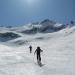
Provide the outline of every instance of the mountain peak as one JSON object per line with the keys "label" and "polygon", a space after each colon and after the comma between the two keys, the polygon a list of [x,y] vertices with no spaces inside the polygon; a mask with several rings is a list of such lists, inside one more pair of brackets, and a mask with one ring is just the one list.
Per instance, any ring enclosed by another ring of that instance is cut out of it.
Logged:
{"label": "mountain peak", "polygon": [[53,21],[48,19],[43,20],[40,24],[45,25],[53,25],[57,23]]}

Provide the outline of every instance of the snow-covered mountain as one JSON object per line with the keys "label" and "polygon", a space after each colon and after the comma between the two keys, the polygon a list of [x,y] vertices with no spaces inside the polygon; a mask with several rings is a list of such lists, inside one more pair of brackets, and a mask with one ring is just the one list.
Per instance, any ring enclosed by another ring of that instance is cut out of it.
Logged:
{"label": "snow-covered mountain", "polygon": [[[73,25],[74,27],[74,24],[70,24],[66,25],[58,23],[55,22],[48,19],[46,19],[40,22],[37,22],[25,25],[21,26],[12,27],[12,26],[3,27],[2,25],[0,28],[0,42],[8,42],[6,41],[11,42],[13,40],[15,41],[13,42],[19,45],[28,44],[28,40],[27,41],[28,37],[30,37],[30,38],[29,39],[30,39],[34,36],[32,35],[40,34],[51,33],[59,31],[68,27],[71,28]],[[42,39],[41,36],[40,38],[36,38],[38,39]],[[22,38],[25,37],[24,39],[26,40],[23,40]],[[24,36],[28,36],[27,38]],[[30,36],[28,35],[31,35],[31,38]]]}
{"label": "snow-covered mountain", "polygon": [[25,25],[16,27],[6,26],[8,27],[0,27],[0,41],[3,42],[11,40],[19,37],[23,34],[25,35],[26,34],[30,34],[43,33],[50,33],[58,31],[64,28],[64,25],[62,24],[57,23],[53,21],[51,21],[48,19],[45,20],[41,22],[38,22]]}
{"label": "snow-covered mountain", "polygon": [[[39,23],[34,23],[33,25],[33,23],[29,25],[29,28],[31,29],[22,31],[22,33],[29,34],[34,34],[39,32],[40,33],[49,33],[58,31],[64,28],[64,25],[62,24],[57,23],[53,21],[51,21],[48,19],[45,20]],[[27,27],[28,27],[28,26],[27,25]]]}

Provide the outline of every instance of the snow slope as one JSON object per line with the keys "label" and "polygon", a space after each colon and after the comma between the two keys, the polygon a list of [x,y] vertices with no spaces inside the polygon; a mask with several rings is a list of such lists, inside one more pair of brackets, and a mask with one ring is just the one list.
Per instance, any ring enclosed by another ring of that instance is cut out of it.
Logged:
{"label": "snow slope", "polygon": [[[20,38],[7,42],[6,43],[8,44],[0,44],[0,75],[75,75],[75,27],[70,27],[72,28],[67,28],[62,30],[58,32],[52,33],[46,33],[42,34],[40,33],[33,35],[25,35]],[[43,51],[42,56],[42,62],[44,66],[40,67],[37,65],[36,60],[36,55],[35,57],[34,52],[37,46],[40,46]],[[12,43],[13,42],[18,40],[25,40],[23,41],[27,40],[28,41],[28,45],[24,44],[20,46],[18,46],[15,44],[17,46],[13,46]],[[31,55],[29,52],[29,45],[32,45],[33,47],[33,52]],[[10,43],[10,47],[9,45]]]}

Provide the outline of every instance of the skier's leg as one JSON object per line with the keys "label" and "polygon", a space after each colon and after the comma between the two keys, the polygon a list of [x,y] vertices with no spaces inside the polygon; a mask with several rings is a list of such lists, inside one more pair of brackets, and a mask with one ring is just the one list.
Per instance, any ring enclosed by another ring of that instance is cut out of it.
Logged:
{"label": "skier's leg", "polygon": [[31,50],[30,48],[30,52],[31,54]]}
{"label": "skier's leg", "polygon": [[37,64],[39,60],[38,55],[37,54]]}
{"label": "skier's leg", "polygon": [[40,63],[41,61],[41,56],[39,59]]}
{"label": "skier's leg", "polygon": [[40,65],[41,62],[41,58],[39,54],[38,56],[38,62]]}

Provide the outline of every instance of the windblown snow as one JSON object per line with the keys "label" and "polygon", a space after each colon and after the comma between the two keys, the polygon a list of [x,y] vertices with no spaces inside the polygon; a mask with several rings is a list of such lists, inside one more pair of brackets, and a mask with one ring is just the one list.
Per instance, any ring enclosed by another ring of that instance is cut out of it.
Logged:
{"label": "windblown snow", "polygon": [[[24,35],[20,33],[17,33],[23,37],[21,37],[17,38],[13,40],[7,41],[7,42],[2,44],[1,42],[0,45],[0,75],[75,75],[75,28],[74,26],[70,28],[66,28],[57,32],[51,33],[39,33],[32,35]],[[38,65],[36,61],[36,55],[34,55],[34,52],[37,46],[40,46],[43,51],[42,55],[41,53],[42,58],[42,62],[43,66],[42,67],[38,66]],[[31,55],[29,52],[29,45],[32,45],[33,49],[33,51]],[[19,43],[19,45],[16,44]],[[15,47],[14,45],[15,43]]]}

